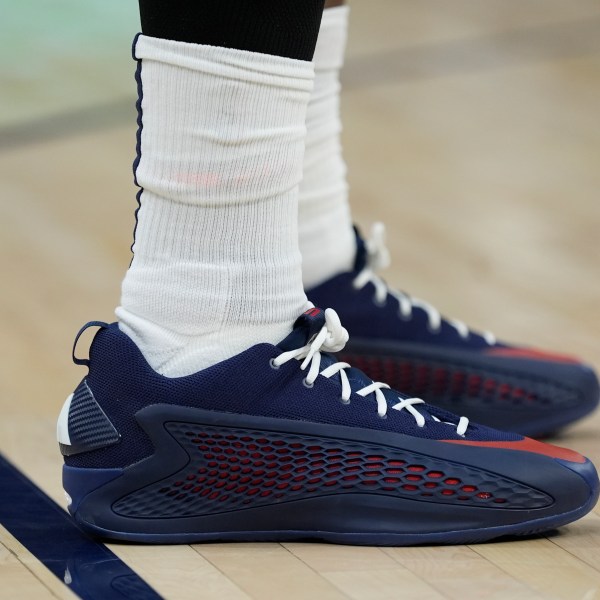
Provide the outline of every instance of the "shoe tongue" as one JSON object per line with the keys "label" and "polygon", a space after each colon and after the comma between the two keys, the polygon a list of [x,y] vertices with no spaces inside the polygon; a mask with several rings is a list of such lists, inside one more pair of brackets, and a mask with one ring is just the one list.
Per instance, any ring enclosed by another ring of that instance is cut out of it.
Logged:
{"label": "shoe tongue", "polygon": [[325,314],[323,310],[316,307],[309,309],[299,316],[295,322],[293,327],[293,331],[284,339],[277,346],[284,351],[288,351],[303,347],[318,333],[325,324]]}

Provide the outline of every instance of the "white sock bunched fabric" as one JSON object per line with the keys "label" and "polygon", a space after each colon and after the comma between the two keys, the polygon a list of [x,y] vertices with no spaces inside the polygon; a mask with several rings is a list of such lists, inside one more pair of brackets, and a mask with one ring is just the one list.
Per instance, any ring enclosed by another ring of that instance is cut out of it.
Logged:
{"label": "white sock bunched fabric", "polygon": [[314,78],[312,63],[233,49],[200,45],[140,36],[135,47],[141,91],[141,122],[136,180],[141,190],[132,264],[123,282],[121,304],[116,311],[121,329],[135,341],[152,368],[169,377],[188,375],[234,355],[259,342],[277,343],[288,333],[294,320],[308,306],[302,284],[297,225],[297,200],[304,151],[306,110]]}
{"label": "white sock bunched fabric", "polygon": [[340,138],[341,126],[339,102],[341,89],[339,75],[343,63],[347,34],[349,10],[347,6],[327,8],[324,12],[313,62],[315,67],[315,84],[308,108],[306,150],[304,160],[303,180],[300,186],[299,213],[299,236],[304,286],[308,289],[341,272],[351,270],[355,258],[356,246],[348,200],[348,188]]}

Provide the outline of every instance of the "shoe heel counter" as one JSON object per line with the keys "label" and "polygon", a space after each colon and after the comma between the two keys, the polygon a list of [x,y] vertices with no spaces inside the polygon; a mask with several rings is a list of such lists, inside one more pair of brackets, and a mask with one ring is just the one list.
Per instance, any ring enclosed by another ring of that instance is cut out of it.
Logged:
{"label": "shoe heel counter", "polygon": [[66,399],[60,412],[57,424],[57,438],[62,456],[69,456],[102,448],[118,443],[120,439],[120,435],[95,398],[85,377],[73,392]]}
{"label": "shoe heel counter", "polygon": [[123,474],[123,469],[108,469],[71,467],[67,465],[63,465],[62,481],[68,509],[72,516],[76,514],[87,495]]}

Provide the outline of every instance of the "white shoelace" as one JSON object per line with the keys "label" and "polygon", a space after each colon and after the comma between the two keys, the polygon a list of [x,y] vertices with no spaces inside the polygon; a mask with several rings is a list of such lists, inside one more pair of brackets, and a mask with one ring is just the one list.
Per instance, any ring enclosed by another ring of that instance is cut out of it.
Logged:
{"label": "white shoelace", "polygon": [[[412,308],[420,308],[427,314],[429,330],[436,334],[441,330],[442,316],[436,308],[424,301],[389,288],[385,282],[377,275],[378,271],[389,266],[390,262],[390,256],[385,243],[385,228],[383,223],[378,222],[373,225],[370,238],[365,241],[367,256],[366,265],[356,277],[353,284],[357,290],[361,289],[370,282],[375,286],[374,302],[380,306],[385,304],[388,294],[398,299],[400,316],[404,321],[412,319]],[[452,319],[446,320],[456,330],[463,339],[469,338],[470,330],[463,321]],[[486,331],[481,334],[489,345],[494,345],[497,341],[493,333]]]}
{"label": "white shoelace", "polygon": [[[352,391],[348,377],[345,370],[352,367],[346,362],[337,362],[320,371],[321,357],[321,350],[328,352],[338,352],[343,349],[349,337],[347,330],[343,327],[337,314],[333,309],[325,309],[325,324],[321,329],[305,346],[283,353],[271,360],[271,367],[276,368],[293,359],[302,360],[301,370],[309,369],[304,381],[304,386],[312,387],[319,374],[327,379],[339,372],[342,388],[341,401],[349,404]],[[390,389],[390,385],[380,382],[373,382],[354,393],[364,397],[374,392],[377,403],[377,413],[382,418],[386,418],[389,406],[381,389]],[[406,409],[414,418],[418,427],[425,427],[425,418],[414,406],[425,402],[419,398],[398,398],[399,402],[393,405],[392,409],[400,411]],[[456,428],[456,433],[461,436],[465,434],[469,421],[466,417],[460,417],[459,424],[445,423]],[[440,422],[434,415],[433,420]]]}

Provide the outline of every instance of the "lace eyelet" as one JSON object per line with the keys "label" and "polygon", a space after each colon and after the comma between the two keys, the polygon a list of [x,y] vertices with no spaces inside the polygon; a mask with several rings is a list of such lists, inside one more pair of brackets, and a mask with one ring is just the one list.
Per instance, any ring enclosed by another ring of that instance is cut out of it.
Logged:
{"label": "lace eyelet", "polygon": [[383,415],[380,415],[378,412],[378,417],[381,419],[386,419],[388,418],[387,413]]}
{"label": "lace eyelet", "polygon": [[372,300],[373,303],[376,307],[381,308],[385,307],[387,304],[387,296],[383,301],[379,301],[376,297],[373,297]]}
{"label": "lace eyelet", "polygon": [[309,389],[314,387],[314,381],[313,383],[309,383],[305,377],[302,381],[302,382],[304,386],[305,387]]}
{"label": "lace eyelet", "polygon": [[428,323],[427,328],[427,330],[433,335],[439,335],[441,331],[441,326],[435,327],[436,328],[431,327]]}
{"label": "lace eyelet", "polygon": [[270,367],[274,370],[278,370],[280,367],[280,365],[278,365],[273,361],[276,359],[271,358],[269,361],[269,363]]}
{"label": "lace eyelet", "polygon": [[402,321],[407,322],[411,321],[413,317],[413,313],[411,311],[409,314],[405,315],[403,312],[399,311],[398,314],[399,317]]}
{"label": "lace eyelet", "polygon": [[351,403],[351,399],[347,399],[347,400],[343,398],[340,398],[340,402],[344,405],[349,405]]}

